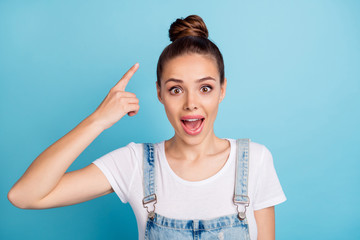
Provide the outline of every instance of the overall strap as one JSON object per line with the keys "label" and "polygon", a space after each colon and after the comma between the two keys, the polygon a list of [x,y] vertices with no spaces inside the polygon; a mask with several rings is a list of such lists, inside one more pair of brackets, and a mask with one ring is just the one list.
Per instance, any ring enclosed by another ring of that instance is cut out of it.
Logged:
{"label": "overall strap", "polygon": [[[143,183],[144,195],[143,204],[144,208],[146,208],[150,218],[153,218],[155,215],[154,210],[155,212],[155,205],[157,201],[157,198],[155,193],[156,191],[155,170],[155,162],[154,145],[151,143],[144,143],[143,146]],[[147,204],[153,202],[154,202],[153,205],[153,210],[149,211]]]}
{"label": "overall strap", "polygon": [[[247,205],[249,207],[250,200],[248,196],[248,183],[249,161],[249,149],[250,139],[246,138],[242,139],[236,139],[236,165],[235,186],[233,202],[237,206],[238,214],[239,219],[241,220],[245,219],[246,215],[245,214]],[[243,212],[239,210],[239,204],[245,204]]]}

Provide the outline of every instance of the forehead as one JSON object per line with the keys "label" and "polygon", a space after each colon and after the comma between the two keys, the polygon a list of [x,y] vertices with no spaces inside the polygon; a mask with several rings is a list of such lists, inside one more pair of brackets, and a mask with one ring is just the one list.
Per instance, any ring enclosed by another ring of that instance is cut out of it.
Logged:
{"label": "forehead", "polygon": [[215,60],[209,56],[197,54],[188,54],[179,56],[172,59],[167,62],[164,67],[162,77],[162,82],[170,78],[174,78],[183,80],[183,81],[200,79],[208,76],[212,77],[218,81],[219,81],[219,74]]}

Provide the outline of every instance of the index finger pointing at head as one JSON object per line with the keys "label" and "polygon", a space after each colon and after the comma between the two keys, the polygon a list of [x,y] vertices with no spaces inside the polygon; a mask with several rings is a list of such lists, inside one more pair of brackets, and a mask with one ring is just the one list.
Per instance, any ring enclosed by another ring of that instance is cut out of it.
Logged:
{"label": "index finger pointing at head", "polygon": [[122,91],[125,91],[125,89],[130,79],[137,70],[139,66],[139,63],[137,63],[133,65],[123,76],[114,87],[115,88],[117,88]]}

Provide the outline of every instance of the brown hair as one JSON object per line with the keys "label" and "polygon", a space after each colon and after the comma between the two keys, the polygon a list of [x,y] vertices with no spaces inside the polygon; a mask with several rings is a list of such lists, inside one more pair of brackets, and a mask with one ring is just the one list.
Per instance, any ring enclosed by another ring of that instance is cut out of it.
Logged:
{"label": "brown hair", "polygon": [[208,31],[206,26],[202,18],[196,15],[190,15],[184,19],[179,17],[176,21],[171,24],[169,31],[169,37],[172,42],[164,49],[159,58],[157,66],[157,83],[160,88],[161,84],[161,78],[164,67],[166,62],[178,56],[190,53],[195,53],[209,56],[213,57],[217,64],[218,69],[220,77],[220,84],[222,85],[224,81],[224,67],[223,58],[221,53],[216,45],[212,41],[208,39]]}

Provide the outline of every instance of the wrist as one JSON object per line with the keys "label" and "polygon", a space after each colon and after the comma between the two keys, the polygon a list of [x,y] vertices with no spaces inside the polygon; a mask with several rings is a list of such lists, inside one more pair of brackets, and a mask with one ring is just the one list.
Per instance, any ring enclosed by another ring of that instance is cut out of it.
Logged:
{"label": "wrist", "polygon": [[104,127],[104,124],[96,118],[97,117],[93,114],[92,114],[82,121],[87,125],[89,125],[93,127],[91,128],[95,128],[102,132],[103,131],[107,128]]}

